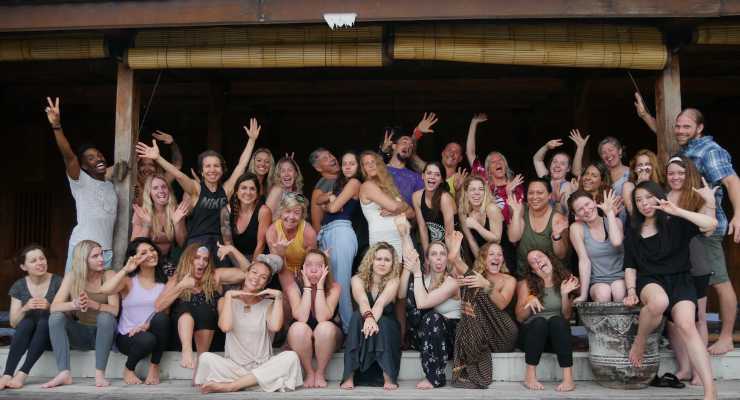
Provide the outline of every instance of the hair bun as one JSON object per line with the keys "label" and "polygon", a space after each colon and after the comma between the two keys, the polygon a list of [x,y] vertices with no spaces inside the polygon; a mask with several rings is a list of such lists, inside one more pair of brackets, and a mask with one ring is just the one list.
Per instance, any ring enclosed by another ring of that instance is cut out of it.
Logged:
{"label": "hair bun", "polygon": [[259,254],[255,259],[255,261],[264,263],[270,267],[272,271],[273,275],[280,272],[283,266],[283,260],[280,256],[273,254]]}

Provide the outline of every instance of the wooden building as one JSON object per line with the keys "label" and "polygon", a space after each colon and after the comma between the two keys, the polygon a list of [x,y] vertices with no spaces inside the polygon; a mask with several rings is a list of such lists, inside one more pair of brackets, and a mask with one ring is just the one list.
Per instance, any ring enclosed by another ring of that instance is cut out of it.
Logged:
{"label": "wooden building", "polygon": [[[20,273],[12,258],[17,250],[32,241],[48,246],[52,270],[61,273],[75,214],[62,162],[43,112],[46,96],[61,96],[63,126],[73,146],[90,141],[100,146],[110,162],[124,160],[133,165],[133,145],[138,139],[149,140],[154,128],[173,133],[184,154],[186,170],[193,166],[196,154],[207,147],[222,151],[230,163],[235,162],[246,139],[240,126],[255,115],[264,127],[258,145],[271,148],[276,154],[294,150],[310,186],[317,176],[308,169],[307,154],[320,143],[336,151],[377,147],[387,126],[413,127],[425,111],[434,111],[441,117],[434,134],[421,140],[420,153],[431,160],[449,140],[464,142],[470,117],[475,112],[487,112],[490,120],[479,129],[479,152],[496,148],[506,153],[514,169],[532,175],[531,156],[548,139],[565,136],[572,127],[591,133],[590,157],[596,157],[594,146],[605,135],[619,136],[628,146],[626,158],[642,147],[659,151],[664,157],[676,149],[671,126],[680,106],[694,106],[705,111],[708,131],[737,158],[740,154],[736,133],[740,125],[740,0],[627,0],[623,1],[557,0],[374,1],[364,0],[184,0],[114,1],[0,0],[0,121],[5,154],[0,160],[6,179],[0,198],[0,290],[3,294]],[[657,137],[637,118],[633,105],[634,87],[626,71],[630,71],[661,125]],[[357,13],[355,27],[330,30],[324,20],[325,13]],[[130,208],[119,206],[116,245],[124,246],[129,232]],[[728,264],[737,289],[739,281],[740,246],[727,241]],[[121,205],[129,204],[131,179],[118,186]],[[8,297],[0,295],[0,308],[7,307]]]}

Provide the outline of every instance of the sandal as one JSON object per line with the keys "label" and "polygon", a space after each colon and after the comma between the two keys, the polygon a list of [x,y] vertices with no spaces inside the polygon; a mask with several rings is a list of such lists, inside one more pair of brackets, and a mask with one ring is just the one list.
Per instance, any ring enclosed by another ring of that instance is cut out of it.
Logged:
{"label": "sandal", "polygon": [[681,389],[686,387],[685,383],[681,382],[674,374],[670,373],[666,373],[660,377],[657,375],[651,380],[649,384],[650,386],[668,388],[672,388]]}

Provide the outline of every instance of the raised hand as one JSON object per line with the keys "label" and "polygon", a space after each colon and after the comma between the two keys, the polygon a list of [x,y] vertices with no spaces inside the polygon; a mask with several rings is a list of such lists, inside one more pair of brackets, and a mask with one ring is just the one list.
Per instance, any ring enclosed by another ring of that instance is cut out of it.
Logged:
{"label": "raised hand", "polygon": [[487,114],[483,113],[477,113],[472,117],[471,122],[472,123],[477,125],[488,120]]}
{"label": "raised hand", "polygon": [[668,200],[658,199],[658,204],[654,208],[661,210],[667,214],[675,216],[681,211],[681,208],[677,206],[672,202]]}
{"label": "raised hand", "polygon": [[404,268],[415,274],[417,273],[421,273],[421,264],[418,253],[416,251],[412,246],[405,246],[403,250]]}
{"label": "raised hand", "polygon": [[255,118],[250,118],[250,122],[249,127],[245,126],[243,127],[246,132],[249,139],[252,139],[256,141],[259,135],[261,130],[261,126],[257,123],[257,119]]}
{"label": "raised hand", "polygon": [[553,140],[549,140],[545,145],[549,150],[552,150],[563,145],[563,143],[561,139],[551,139]]}
{"label": "raised hand", "polygon": [[570,140],[574,142],[576,146],[580,148],[585,146],[590,137],[590,135],[585,136],[585,139],[581,134],[581,133],[579,129],[572,129],[569,136]]}
{"label": "raised hand", "polygon": [[223,260],[224,258],[235,250],[234,246],[230,245],[225,245],[219,242],[217,242],[217,256],[219,260]]}
{"label": "raised hand", "polygon": [[140,264],[143,259],[144,258],[139,256],[141,255],[136,254],[130,257],[129,257],[126,263],[122,268],[126,273],[130,273],[136,270],[136,269]]}
{"label": "raised hand", "polygon": [[557,219],[553,218],[552,221],[552,232],[553,236],[562,237],[562,234],[569,226],[568,222],[566,218],[559,218]]}
{"label": "raised hand", "polygon": [[431,127],[438,122],[438,120],[435,113],[431,112],[429,113],[424,113],[422,120],[418,123],[417,127],[421,132],[426,133],[431,133],[435,131]]}
{"label": "raised hand", "polygon": [[393,133],[390,129],[386,129],[384,133],[384,138],[383,143],[381,149],[384,153],[390,150],[393,143],[392,140],[394,134]]}
{"label": "raised hand", "polygon": [[183,199],[175,210],[172,215],[173,220],[173,224],[176,225],[181,221],[187,216],[189,212],[190,206],[188,199]]}
{"label": "raised hand", "polygon": [[57,127],[61,125],[61,119],[59,101],[59,97],[56,97],[54,101],[49,97],[47,97],[47,106],[45,110],[46,115],[49,122],[52,127]]}
{"label": "raised hand", "polygon": [[508,192],[507,204],[508,204],[511,210],[514,215],[520,215],[523,211],[523,206],[522,201],[517,198],[514,194],[513,192]]}
{"label": "raised hand", "polygon": [[507,182],[506,187],[506,192],[509,193],[513,193],[517,186],[521,185],[524,181],[524,179],[522,175],[521,174],[517,174],[513,179]]}
{"label": "raised hand", "polygon": [[456,172],[453,176],[453,184],[455,192],[459,192],[461,189],[466,178],[468,177],[469,173],[465,168],[458,167]]}
{"label": "raised hand", "polygon": [[574,192],[578,190],[579,190],[579,182],[578,178],[575,177],[571,179],[571,183],[572,191]]}
{"label": "raised hand", "polygon": [[573,275],[572,274],[569,278],[561,282],[560,289],[562,296],[567,296],[572,292],[580,287],[580,283],[578,278]]}
{"label": "raised hand", "polygon": [[138,156],[144,158],[155,160],[157,160],[160,155],[159,149],[155,139],[153,139],[151,147],[142,142],[138,142],[136,146],[136,151]]}
{"label": "raised hand", "polygon": [[462,232],[456,231],[446,232],[445,237],[445,242],[448,248],[448,260],[455,260],[460,257],[460,251],[463,239],[464,238]]}
{"label": "raised hand", "polygon": [[698,189],[692,186],[692,190],[698,194],[705,202],[705,206],[712,207],[716,207],[716,201],[715,194],[719,187],[720,186],[711,187],[707,182],[703,176],[702,179],[702,187]]}
{"label": "raised hand", "polygon": [[284,237],[281,235],[282,236],[278,238],[278,241],[273,243],[272,247],[272,251],[276,254],[280,256],[285,256],[285,252],[287,248],[294,241],[292,240],[288,240]]}
{"label": "raised hand", "polygon": [[148,210],[134,203],[132,206],[135,215],[145,226],[150,227],[152,223],[152,217]]}
{"label": "raised hand", "polygon": [[609,214],[610,212],[616,215],[619,205],[618,197],[613,193],[615,192],[611,189],[604,191],[603,198],[603,202],[596,206],[603,211],[605,215]]}
{"label": "raised hand", "polygon": [[286,152],[284,156],[284,158],[292,160],[294,160],[295,152],[288,153]]}
{"label": "raised hand", "polygon": [[168,145],[173,144],[174,140],[173,136],[160,130],[156,130],[152,135],[153,138],[163,143]]}
{"label": "raised hand", "polygon": [[634,103],[637,114],[642,118],[649,115],[649,113],[642,97],[639,93],[640,92],[636,92],[634,93],[635,101]]}
{"label": "raised hand", "polygon": [[178,282],[178,285],[181,289],[186,290],[192,289],[195,287],[196,283],[194,278],[188,273]]}
{"label": "raised hand", "polygon": [[197,174],[193,168],[191,168],[190,171],[192,177],[194,181],[200,184],[200,178],[198,174]]}

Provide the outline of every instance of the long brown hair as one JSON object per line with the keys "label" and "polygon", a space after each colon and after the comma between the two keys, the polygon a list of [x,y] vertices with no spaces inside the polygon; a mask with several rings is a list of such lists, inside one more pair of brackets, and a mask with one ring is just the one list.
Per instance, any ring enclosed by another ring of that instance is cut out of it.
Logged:
{"label": "long brown hair", "polygon": [[685,173],[685,179],[681,188],[681,192],[676,206],[692,211],[697,211],[703,207],[705,202],[702,197],[697,194],[692,188],[700,188],[702,184],[700,174],[694,164],[688,157],[678,155],[671,158],[666,166],[666,177],[668,166],[675,164],[684,169]]}
{"label": "long brown hair", "polygon": [[662,184],[665,182],[665,178],[656,154],[650,150],[646,149],[641,149],[634,155],[629,164],[630,174],[630,181],[636,184],[637,180],[637,175],[635,171],[637,163],[637,158],[641,156],[646,156],[649,160],[651,167],[650,180],[651,180],[657,183]]}
{"label": "long brown hair", "polygon": [[[529,251],[527,255],[533,251],[540,251],[548,257],[552,266],[553,286],[556,290],[559,290],[561,283],[569,278],[572,274],[567,270],[556,256],[549,250],[534,249]],[[541,301],[543,300],[544,288],[544,280],[532,271],[531,264],[525,270],[524,276],[529,290],[529,294],[537,297]],[[571,292],[571,296],[575,296],[575,291]]]}
{"label": "long brown hair", "polygon": [[[198,243],[193,243],[186,247],[181,256],[174,276],[175,282],[180,282],[185,276],[189,274],[193,277],[194,262],[195,256],[199,248],[204,246]],[[218,289],[215,278],[214,269],[213,256],[209,250],[208,264],[200,281],[202,289],[208,302],[213,301],[216,296]],[[191,300],[191,292],[186,290],[178,298],[187,301]]]}
{"label": "long brown hair", "polygon": [[[392,177],[388,171],[386,166],[381,156],[377,153],[373,151],[363,151],[360,156],[360,170],[364,179],[367,181],[372,181],[381,189],[380,190],[394,199],[400,198],[400,194],[396,186]],[[367,156],[370,156],[374,158],[376,166],[377,172],[376,176],[372,177],[368,177],[366,172],[362,165],[362,159]]]}

